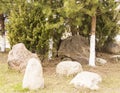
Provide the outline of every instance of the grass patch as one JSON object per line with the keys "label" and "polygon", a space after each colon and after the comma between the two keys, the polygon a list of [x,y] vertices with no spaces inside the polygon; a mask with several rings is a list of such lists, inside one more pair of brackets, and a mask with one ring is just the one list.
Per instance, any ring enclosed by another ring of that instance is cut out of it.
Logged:
{"label": "grass patch", "polygon": [[118,78],[116,77],[118,76],[112,76],[105,78],[103,81],[104,86],[109,87],[107,88],[112,88],[120,86],[120,79]]}
{"label": "grass patch", "polygon": [[[119,93],[120,89],[120,74],[119,76],[120,70],[119,71],[120,65],[120,63],[112,64],[107,63],[106,66],[99,66],[95,68],[92,68],[87,66],[83,66],[83,69],[88,71],[92,71],[97,73],[101,75],[103,79],[102,83],[100,85],[100,89],[97,91],[92,91],[85,89],[76,89],[71,85],[69,85],[69,82],[72,80],[73,76],[67,77],[61,77],[56,75],[55,70],[56,65],[52,64],[52,66],[48,65],[43,67],[45,83],[45,88],[36,90],[23,89],[22,86],[22,84],[23,74],[16,71],[15,71],[8,69],[8,67],[5,59],[4,59],[4,63],[2,60],[2,57],[0,57],[0,89],[0,93]],[[6,58],[5,54],[3,58],[4,58]]]}
{"label": "grass patch", "polygon": [[23,89],[22,87],[22,83],[20,83],[22,82],[18,83],[12,86],[11,89],[12,87],[14,91],[17,92],[28,92],[30,90],[28,89]]}

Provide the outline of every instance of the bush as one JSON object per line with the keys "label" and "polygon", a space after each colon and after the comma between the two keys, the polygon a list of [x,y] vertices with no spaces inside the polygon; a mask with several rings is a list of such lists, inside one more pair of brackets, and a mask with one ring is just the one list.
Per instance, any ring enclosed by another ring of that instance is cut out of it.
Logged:
{"label": "bush", "polygon": [[44,54],[47,50],[48,48],[47,47],[49,35],[47,34],[49,33],[45,28],[45,16],[42,10],[43,10],[43,8],[41,4],[37,3],[31,3],[21,2],[21,3],[14,5],[15,6],[11,9],[9,17],[9,21],[7,25],[8,34],[10,43],[11,47],[12,46],[17,43],[21,42],[25,44],[27,48],[33,52],[41,53]]}

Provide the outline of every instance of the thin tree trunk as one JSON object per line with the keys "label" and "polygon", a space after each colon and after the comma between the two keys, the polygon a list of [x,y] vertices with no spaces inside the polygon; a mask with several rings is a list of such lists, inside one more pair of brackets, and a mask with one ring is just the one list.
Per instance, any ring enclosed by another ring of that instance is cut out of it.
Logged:
{"label": "thin tree trunk", "polygon": [[2,37],[1,40],[2,38],[1,43],[1,52],[5,52],[6,43],[5,42],[5,32],[4,19],[4,15],[2,14],[0,14],[0,29]]}
{"label": "thin tree trunk", "polygon": [[53,52],[53,45],[54,41],[53,43],[53,38],[50,38],[49,41],[49,48],[48,55],[48,59],[51,60],[53,55],[52,50]]}
{"label": "thin tree trunk", "polygon": [[6,47],[5,39],[5,35],[2,35],[2,36],[1,40],[2,38],[1,43],[1,52],[5,52],[5,45]]}
{"label": "thin tree trunk", "polygon": [[94,67],[95,65],[95,38],[96,24],[96,16],[92,16],[91,29],[90,43],[90,52],[89,65]]}

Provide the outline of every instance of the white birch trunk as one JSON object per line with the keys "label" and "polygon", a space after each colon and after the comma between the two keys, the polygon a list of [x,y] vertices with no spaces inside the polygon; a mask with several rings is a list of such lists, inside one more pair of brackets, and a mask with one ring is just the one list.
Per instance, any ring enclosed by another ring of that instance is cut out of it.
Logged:
{"label": "white birch trunk", "polygon": [[89,65],[94,67],[95,65],[95,34],[93,34],[92,36],[91,34],[90,41],[90,52]]}
{"label": "white birch trunk", "polygon": [[90,52],[89,65],[93,67],[95,67],[95,38],[96,24],[96,15],[92,16],[91,28],[91,32],[90,43]]}
{"label": "white birch trunk", "polygon": [[6,45],[5,40],[5,35],[2,35],[2,36],[1,40],[2,38],[1,42],[1,52],[5,52]]}
{"label": "white birch trunk", "polygon": [[53,45],[54,41],[53,43],[53,38],[50,38],[49,41],[49,48],[48,55],[48,59],[51,60],[53,55],[52,56]]}

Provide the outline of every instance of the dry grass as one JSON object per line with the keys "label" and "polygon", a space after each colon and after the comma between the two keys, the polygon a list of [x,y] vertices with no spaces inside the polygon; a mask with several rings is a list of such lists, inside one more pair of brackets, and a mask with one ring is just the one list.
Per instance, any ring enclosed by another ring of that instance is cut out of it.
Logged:
{"label": "dry grass", "polygon": [[44,72],[45,83],[45,87],[44,89],[40,89],[35,91],[31,91],[27,89],[22,89],[22,84],[23,74],[19,73],[20,72],[13,71],[8,69],[6,61],[7,59],[7,53],[0,53],[0,93],[120,93],[120,63],[113,63],[115,64],[108,62],[106,65],[102,66],[98,66],[94,68],[84,65],[83,68],[85,70],[99,73],[102,76],[103,80],[101,84],[100,85],[100,89],[97,91],[91,91],[87,89],[76,89],[71,85],[69,85],[70,80],[74,77],[70,76],[72,77],[60,77],[56,75],[55,70],[56,62],[55,64],[50,62],[51,63],[47,63],[47,62],[43,64]]}

